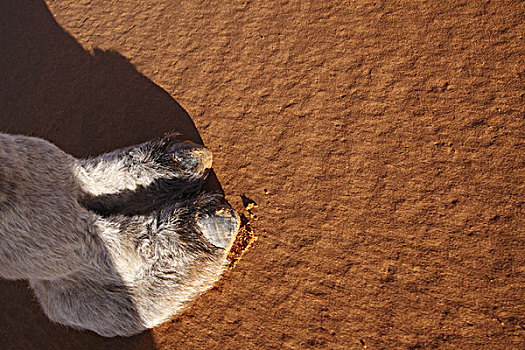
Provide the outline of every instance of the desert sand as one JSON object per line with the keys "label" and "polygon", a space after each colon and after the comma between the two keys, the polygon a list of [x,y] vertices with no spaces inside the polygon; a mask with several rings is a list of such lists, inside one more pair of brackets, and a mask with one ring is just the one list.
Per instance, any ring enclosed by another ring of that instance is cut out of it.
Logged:
{"label": "desert sand", "polygon": [[[51,323],[43,314],[26,281],[0,281],[0,349],[521,349],[525,348],[525,3],[521,1],[171,1],[7,0],[0,3],[0,132],[30,134],[48,139],[75,156],[84,157],[139,143],[176,130],[185,138],[205,144],[214,154],[214,173],[207,184],[210,189],[222,188],[234,207],[246,214],[257,240],[220,282],[172,321],[135,337],[106,339],[87,331],[78,331]],[[241,194],[257,203],[250,216],[243,208]]]}

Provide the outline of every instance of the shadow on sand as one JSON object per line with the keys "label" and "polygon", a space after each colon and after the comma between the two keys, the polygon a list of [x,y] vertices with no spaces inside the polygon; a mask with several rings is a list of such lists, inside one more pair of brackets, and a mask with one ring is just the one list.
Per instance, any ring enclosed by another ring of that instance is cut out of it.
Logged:
{"label": "shadow on sand", "polygon": [[[139,73],[127,59],[115,52],[96,50],[91,53],[84,50],[76,40],[59,26],[43,1],[28,1],[12,0],[0,2],[0,106],[0,131],[13,134],[23,134],[41,137],[54,143],[67,152],[77,157],[86,157],[153,139],[171,131],[180,132],[181,138],[203,144],[189,115],[169,94]],[[150,331],[129,338],[103,338],[91,332],[74,330],[51,323],[42,312],[26,281],[2,281],[0,287],[0,341],[4,349],[63,349],[67,348],[84,349],[155,349],[155,344]],[[222,190],[213,172],[205,185],[207,189]]]}

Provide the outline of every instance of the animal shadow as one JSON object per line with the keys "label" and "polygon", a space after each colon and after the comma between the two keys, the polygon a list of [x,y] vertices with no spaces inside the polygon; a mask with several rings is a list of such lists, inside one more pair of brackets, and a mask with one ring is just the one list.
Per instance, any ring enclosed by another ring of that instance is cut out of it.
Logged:
{"label": "animal shadow", "polygon": [[[200,136],[187,112],[166,92],[136,70],[126,58],[116,52],[99,50],[88,52],[56,22],[44,1],[7,0],[0,2],[0,46],[3,52],[0,56],[0,130],[5,133],[33,135],[49,140],[67,152],[77,157],[85,157],[144,142],[171,132],[179,133],[180,139],[202,144]],[[155,349],[155,344],[151,332],[147,331],[130,338],[103,338],[91,332],[74,330],[50,322],[41,310],[26,281],[0,281],[0,341],[3,349],[103,349]],[[203,187],[207,190],[223,191],[212,171]]]}

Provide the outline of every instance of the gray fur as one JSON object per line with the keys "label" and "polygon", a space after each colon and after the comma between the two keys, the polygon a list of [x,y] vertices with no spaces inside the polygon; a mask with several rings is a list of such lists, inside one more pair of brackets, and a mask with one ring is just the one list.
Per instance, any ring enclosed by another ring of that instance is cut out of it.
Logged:
{"label": "gray fur", "polygon": [[225,202],[222,195],[200,193],[199,188],[211,165],[211,154],[205,147],[175,141],[169,136],[137,146],[85,160],[78,160],[47,141],[38,138],[0,134],[0,277],[8,279],[28,279],[47,316],[55,322],[82,329],[88,329],[104,336],[129,336],[164,322],[183,309],[186,303],[213,286],[225,269],[227,251],[239,228],[239,218]]}

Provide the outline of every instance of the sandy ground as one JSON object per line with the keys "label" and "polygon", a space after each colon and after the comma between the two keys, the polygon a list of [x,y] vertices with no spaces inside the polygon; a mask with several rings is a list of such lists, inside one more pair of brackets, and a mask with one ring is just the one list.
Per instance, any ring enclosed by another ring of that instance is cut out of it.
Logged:
{"label": "sandy ground", "polygon": [[0,348],[7,349],[525,349],[525,180],[525,3],[521,1],[192,1],[34,1],[0,1],[0,131],[44,136],[75,156],[86,156],[141,142],[175,129],[194,141],[203,141],[215,154],[214,172],[232,204],[242,210],[241,194],[259,203],[252,226],[259,239],[216,287],[193,303],[190,309],[167,324],[132,338],[108,339],[53,324],[46,319],[24,281],[0,281]]}

